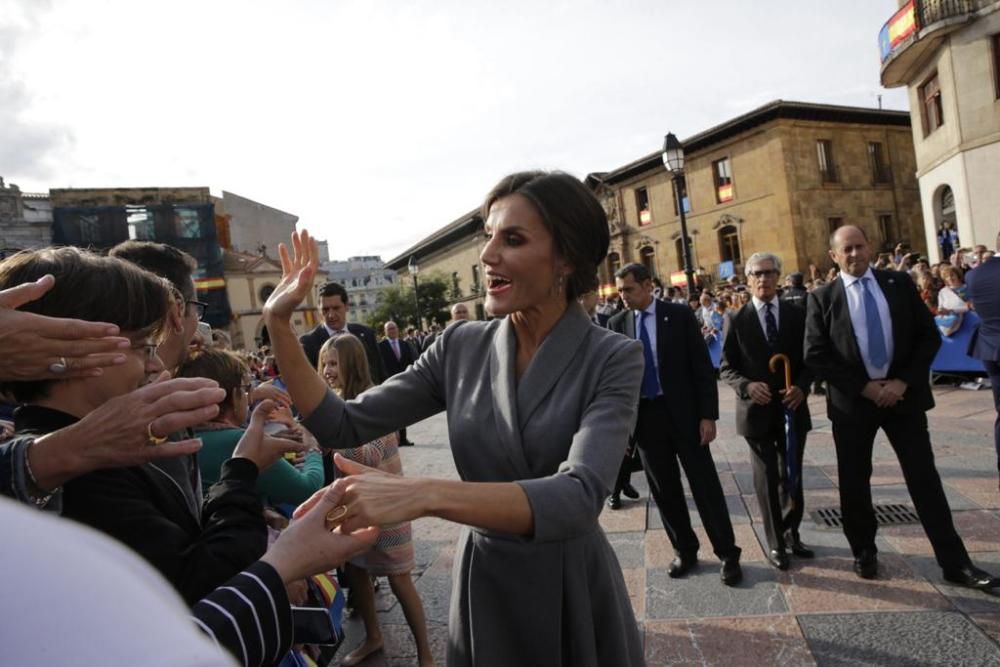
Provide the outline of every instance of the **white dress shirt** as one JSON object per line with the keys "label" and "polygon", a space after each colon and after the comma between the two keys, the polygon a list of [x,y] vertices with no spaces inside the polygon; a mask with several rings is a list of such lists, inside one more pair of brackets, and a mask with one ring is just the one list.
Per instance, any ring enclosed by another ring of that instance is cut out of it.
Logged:
{"label": "white dress shirt", "polygon": [[[656,371],[656,377],[658,388],[657,395],[662,395],[662,386],[660,386],[657,349],[656,299],[654,298],[650,303],[643,311],[635,310],[633,311],[636,339],[640,341],[640,333],[639,328],[640,324],[644,324],[649,338],[651,350]],[[650,314],[643,323],[641,315],[642,311]]]}
{"label": "white dress shirt", "polygon": [[771,303],[773,307],[771,311],[774,317],[776,328],[780,332],[779,311],[779,300],[776,295],[768,303],[755,296],[752,297],[752,302],[757,314],[760,325],[764,334],[765,340],[767,339],[766,312],[766,304]]}
{"label": "white dress shirt", "polygon": [[[889,367],[892,362],[894,350],[892,322],[888,303],[870,267],[860,279],[845,272],[840,272],[840,277],[843,281],[848,303],[850,316],[855,336],[865,367],[870,379],[883,379],[887,377]],[[870,333],[867,329],[864,301],[863,286],[861,282],[865,277],[870,279],[868,286],[875,300],[883,329],[881,333],[885,342],[887,362],[883,367],[874,367],[869,358],[868,342]]]}

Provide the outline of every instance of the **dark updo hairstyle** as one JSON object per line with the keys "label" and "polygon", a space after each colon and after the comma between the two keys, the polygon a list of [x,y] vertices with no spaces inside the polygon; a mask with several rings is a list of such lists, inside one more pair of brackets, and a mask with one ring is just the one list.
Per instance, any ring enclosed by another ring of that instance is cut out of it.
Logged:
{"label": "dark updo hairstyle", "polygon": [[481,211],[484,220],[488,217],[491,206],[500,199],[515,194],[525,197],[534,207],[552,236],[557,253],[572,266],[573,271],[568,278],[565,292],[567,301],[598,287],[598,267],[607,255],[610,239],[606,213],[594,195],[579,179],[562,172],[529,171],[511,174],[502,179],[491,191],[484,201]]}
{"label": "dark updo hairstyle", "polygon": [[[18,310],[49,316],[115,324],[123,335],[127,333],[144,337],[157,336],[162,332],[172,296],[172,288],[167,281],[126,261],[104,256],[75,247],[51,247],[19,252],[0,263],[0,291],[33,282],[50,273],[55,277],[55,285],[40,298],[22,305]],[[0,384],[0,389],[10,392],[17,402],[29,402],[47,395],[47,389],[53,381],[14,381]]]}

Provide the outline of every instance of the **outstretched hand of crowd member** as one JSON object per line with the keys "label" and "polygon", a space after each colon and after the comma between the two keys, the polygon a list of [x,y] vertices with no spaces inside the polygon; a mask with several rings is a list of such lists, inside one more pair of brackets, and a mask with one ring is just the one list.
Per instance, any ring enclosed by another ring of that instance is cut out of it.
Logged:
{"label": "outstretched hand of crowd member", "polygon": [[172,378],[164,371],[157,380],[131,392],[110,399],[76,423],[35,440],[30,452],[32,470],[41,488],[55,488],[72,478],[94,470],[138,465],[154,460],[192,454],[200,449],[203,443],[197,439],[165,441],[167,435],[212,419],[218,414],[219,404],[225,397],[225,392],[215,381],[205,378]]}
{"label": "outstretched hand of crowd member", "polygon": [[233,454],[233,458],[245,458],[254,462],[260,471],[264,471],[272,465],[286,453],[303,451],[307,450],[307,445],[297,441],[268,435],[264,433],[264,426],[269,416],[276,406],[272,401],[264,400],[253,411],[249,425],[237,444]]}
{"label": "outstretched hand of crowd member", "polygon": [[[418,485],[422,480],[384,472],[347,459],[338,453],[334,457],[335,466],[347,476],[336,480],[328,489],[332,489],[340,500],[338,505],[346,508],[338,518],[342,529],[349,532],[367,526],[381,526],[415,519],[422,515]],[[293,516],[297,517],[308,511],[324,497],[322,489],[297,508]]]}
{"label": "outstretched hand of crowd member", "polygon": [[126,359],[124,352],[130,345],[129,339],[119,336],[119,328],[112,324],[64,318],[57,318],[16,310],[27,303],[41,298],[56,284],[53,275],[46,275],[34,282],[22,284],[0,292],[0,380],[14,381],[74,378],[101,375],[103,367],[124,363]]}
{"label": "outstretched hand of crowd member", "polygon": [[264,400],[269,400],[286,405],[292,405],[291,398],[287,392],[275,385],[273,380],[268,381],[260,384],[252,390],[251,397],[251,403],[257,403]]}
{"label": "outstretched hand of crowd member", "polygon": [[319,491],[296,511],[294,519],[260,560],[272,565],[286,584],[311,575],[332,570],[352,557],[371,549],[380,531],[374,527],[363,527],[353,531],[342,525],[331,531],[327,526],[327,515],[341,507],[344,501],[341,492],[332,485]]}
{"label": "outstretched hand of crowd member", "polygon": [[269,297],[263,309],[265,320],[288,321],[291,317],[293,312],[311,291],[318,266],[319,254],[317,245],[306,230],[292,233],[292,255],[285,244],[279,244],[279,253],[282,269],[282,279]]}

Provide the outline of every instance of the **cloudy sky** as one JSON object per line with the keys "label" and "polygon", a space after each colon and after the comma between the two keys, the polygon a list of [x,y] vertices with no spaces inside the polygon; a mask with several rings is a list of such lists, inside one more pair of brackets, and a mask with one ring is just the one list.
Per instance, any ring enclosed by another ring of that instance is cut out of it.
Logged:
{"label": "cloudy sky", "polygon": [[215,194],[228,190],[298,215],[302,226],[329,240],[332,258],[378,253],[387,259],[475,206],[500,176],[524,168],[560,168],[579,175],[609,170],[658,149],[667,130],[683,138],[774,99],[875,107],[881,93],[884,108],[907,109],[905,90],[880,88],[877,34],[896,7],[896,0],[791,0],[688,2],[677,0],[503,0],[287,0],[283,2],[248,0],[0,0],[0,175],[29,192],[59,187],[209,186]]}

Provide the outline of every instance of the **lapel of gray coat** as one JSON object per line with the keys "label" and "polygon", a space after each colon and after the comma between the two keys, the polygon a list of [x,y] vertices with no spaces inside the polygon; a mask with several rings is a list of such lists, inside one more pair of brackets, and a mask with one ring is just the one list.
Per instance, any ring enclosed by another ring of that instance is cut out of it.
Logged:
{"label": "lapel of gray coat", "polygon": [[569,304],[565,313],[542,343],[528,367],[518,386],[517,398],[519,423],[522,427],[527,424],[535,411],[549,394],[555,384],[576,358],[579,347],[590,329],[591,323],[582,307],[574,301]]}
{"label": "lapel of gray coat", "polygon": [[515,377],[516,349],[516,338],[509,316],[501,322],[490,348],[490,372],[493,382],[492,401],[498,435],[503,448],[518,474],[527,477],[530,471],[523,449],[518,414],[517,388]]}

